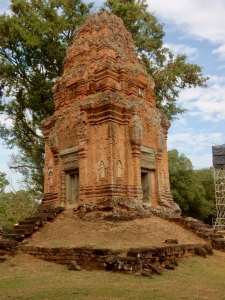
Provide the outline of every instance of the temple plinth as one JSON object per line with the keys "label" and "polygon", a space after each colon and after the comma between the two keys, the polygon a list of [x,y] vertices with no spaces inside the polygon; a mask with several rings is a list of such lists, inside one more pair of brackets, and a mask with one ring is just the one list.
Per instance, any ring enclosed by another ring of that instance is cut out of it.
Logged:
{"label": "temple plinth", "polygon": [[126,215],[131,216],[146,216],[149,211],[148,207],[162,207],[176,213],[180,212],[178,205],[174,203],[170,193],[167,151],[167,132],[170,124],[165,115],[156,108],[154,89],[154,80],[148,75],[144,63],[137,57],[131,35],[125,28],[121,19],[112,14],[105,12],[100,12],[88,16],[85,22],[77,32],[72,45],[68,49],[64,63],[64,73],[56,82],[53,89],[55,108],[54,115],[42,121],[45,143],[45,182],[43,203],[49,203],[79,210],[84,214],[88,212],[93,212],[106,216]]}

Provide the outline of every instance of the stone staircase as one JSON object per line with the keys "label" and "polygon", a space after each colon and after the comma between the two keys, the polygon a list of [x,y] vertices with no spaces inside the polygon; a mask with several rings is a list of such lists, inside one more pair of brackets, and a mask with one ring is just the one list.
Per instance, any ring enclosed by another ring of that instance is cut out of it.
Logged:
{"label": "stone staircase", "polygon": [[3,233],[2,238],[5,239],[13,239],[20,242],[24,240],[24,238],[30,237],[32,234],[45,224],[46,221],[51,221],[61,212],[65,210],[65,208],[61,207],[54,208],[52,205],[46,204],[40,204],[37,210],[32,216],[28,217],[23,220],[18,222],[18,224],[14,225],[13,229],[8,231],[8,233]]}
{"label": "stone staircase", "polygon": [[172,222],[175,222],[181,226],[192,231],[195,234],[211,244],[214,249],[219,250],[225,250],[225,231],[223,235],[219,230],[218,232],[216,228],[215,230],[212,225],[206,224],[202,221],[189,217],[180,217],[176,215],[172,215],[164,212],[163,208],[157,209],[157,207],[151,210],[151,212],[160,217],[168,220]]}
{"label": "stone staircase", "polygon": [[0,240],[0,262],[4,262],[6,260],[5,255],[9,255],[14,256],[18,249],[19,242],[23,242],[23,240],[29,237],[38,230],[46,224],[46,222],[54,220],[56,216],[60,213],[66,209],[62,207],[54,207],[50,204],[40,204],[36,212],[32,216],[28,217],[23,220],[18,222],[18,224],[14,225],[14,228],[10,230],[6,233],[3,232],[2,237]]}

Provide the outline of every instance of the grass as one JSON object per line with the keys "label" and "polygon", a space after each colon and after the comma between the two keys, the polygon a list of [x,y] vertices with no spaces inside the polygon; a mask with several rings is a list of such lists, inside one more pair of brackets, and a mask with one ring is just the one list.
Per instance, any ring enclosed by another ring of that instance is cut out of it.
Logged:
{"label": "grass", "polygon": [[87,271],[83,270],[79,272],[68,271],[65,265],[59,265],[40,260],[26,254],[20,253],[13,258],[9,258],[6,262],[0,265],[0,300],[8,300],[6,299],[14,300],[52,300],[76,299],[93,300],[114,299],[135,300],[156,299],[177,300],[188,299],[197,300],[208,299],[225,300],[225,283],[224,279],[225,261],[225,252],[215,251],[214,256],[209,256],[205,259],[200,257],[187,258],[180,260],[179,265],[174,271],[166,271],[160,276],[154,275],[152,279],[135,275],[127,275],[116,273],[101,271]]}

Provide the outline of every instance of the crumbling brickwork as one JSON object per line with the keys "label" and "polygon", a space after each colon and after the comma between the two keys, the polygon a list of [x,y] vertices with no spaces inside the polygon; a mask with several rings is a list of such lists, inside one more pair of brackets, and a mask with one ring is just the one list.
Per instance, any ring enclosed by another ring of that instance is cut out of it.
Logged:
{"label": "crumbling brickwork", "polygon": [[56,80],[53,90],[55,105],[54,115],[42,121],[45,143],[45,182],[43,203],[55,203],[62,206],[76,208],[82,208],[81,212],[92,211],[110,211],[115,217],[119,206],[120,214],[130,210],[132,216],[136,215],[145,216],[147,207],[156,206],[162,206],[174,213],[180,213],[178,205],[174,203],[170,193],[167,154],[167,132],[170,124],[165,115],[156,108],[153,79],[147,73],[144,63],[137,57],[131,35],[126,29],[121,19],[108,12],[100,12],[88,16],[85,22],[77,32],[72,45],[68,49],[64,63],[64,75]]}

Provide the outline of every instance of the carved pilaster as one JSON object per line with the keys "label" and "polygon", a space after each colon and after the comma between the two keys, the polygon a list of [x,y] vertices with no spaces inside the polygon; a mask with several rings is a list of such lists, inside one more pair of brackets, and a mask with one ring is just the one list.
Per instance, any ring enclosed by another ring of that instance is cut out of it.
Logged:
{"label": "carved pilaster", "polygon": [[61,202],[60,206],[63,207],[65,207],[66,203],[66,188],[65,177],[65,173],[63,170],[61,173]]}
{"label": "carved pilaster", "polygon": [[[142,133],[142,128],[141,121],[137,114],[133,117],[133,118],[130,123],[129,130],[130,140],[132,152],[133,162],[134,170],[140,170],[140,153],[141,143],[143,138]],[[140,191],[141,183],[141,173],[136,171],[134,173],[134,183],[137,187],[137,197],[141,197],[139,194],[141,193],[142,195],[142,191]]]}

